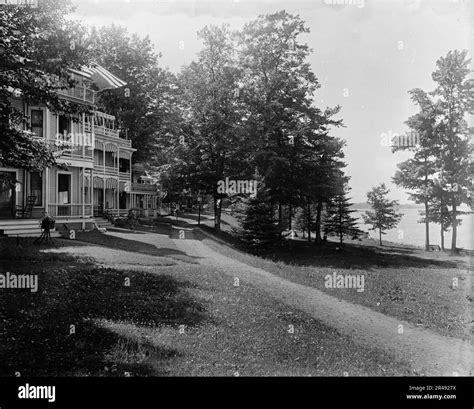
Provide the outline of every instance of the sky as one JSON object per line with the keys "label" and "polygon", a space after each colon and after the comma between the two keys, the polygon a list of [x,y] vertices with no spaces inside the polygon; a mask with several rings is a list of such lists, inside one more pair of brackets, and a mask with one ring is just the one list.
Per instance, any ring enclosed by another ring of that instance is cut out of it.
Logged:
{"label": "sky", "polygon": [[275,0],[73,0],[78,7],[72,17],[94,26],[117,24],[142,37],[149,36],[157,52],[161,53],[160,64],[175,72],[194,59],[202,46],[195,33],[205,26],[229,23],[235,30],[259,16],[283,10],[298,15],[305,21],[310,33],[300,37],[299,41],[307,43],[313,51],[308,60],[322,85],[315,95],[315,104],[321,108],[339,105],[343,108],[338,117],[343,119],[345,127],[333,130],[333,135],[343,138],[347,144],[344,150],[347,164],[346,173],[351,176],[352,202],[366,202],[366,192],[383,181],[391,188],[390,197],[404,203],[409,202],[406,193],[391,182],[397,164],[409,157],[407,153],[392,153],[391,148],[383,143],[385,135],[401,134],[408,130],[404,122],[418,110],[409,99],[408,91],[416,87],[430,92],[435,86],[431,78],[438,59],[454,49],[470,49],[469,0],[303,0],[285,1]]}

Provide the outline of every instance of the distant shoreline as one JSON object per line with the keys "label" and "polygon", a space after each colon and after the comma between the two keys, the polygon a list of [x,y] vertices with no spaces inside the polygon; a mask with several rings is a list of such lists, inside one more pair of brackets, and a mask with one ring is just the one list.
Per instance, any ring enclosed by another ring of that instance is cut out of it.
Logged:
{"label": "distant shoreline", "polygon": [[[424,211],[424,206],[415,204],[402,204],[397,207],[397,210],[414,210],[412,209]],[[371,209],[371,208],[368,204],[364,204],[358,203],[351,206],[351,210],[360,211],[372,210]]]}

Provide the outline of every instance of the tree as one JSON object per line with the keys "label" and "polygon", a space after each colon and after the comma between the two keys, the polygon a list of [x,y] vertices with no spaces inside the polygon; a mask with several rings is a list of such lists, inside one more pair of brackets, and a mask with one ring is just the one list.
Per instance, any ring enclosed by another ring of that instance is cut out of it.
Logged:
{"label": "tree", "polygon": [[468,79],[471,59],[467,59],[467,51],[449,51],[446,57],[441,57],[436,63],[437,69],[433,72],[432,77],[437,86],[430,94],[439,111],[437,127],[438,145],[437,158],[439,162],[441,185],[444,191],[448,192],[451,215],[452,234],[451,251],[456,252],[457,228],[459,222],[458,217],[461,213],[458,209],[461,204],[469,202],[468,192],[471,186],[471,176],[473,172],[474,166],[470,161],[470,157],[473,150],[473,146],[470,140],[473,134],[473,129],[469,128],[466,119],[467,113],[474,114],[474,82]]}
{"label": "tree", "polygon": [[306,232],[308,232],[308,241],[311,242],[311,231],[314,231],[316,227],[315,217],[316,213],[316,205],[312,204],[307,204],[297,209],[296,216],[296,227],[303,232],[303,238]]}
{"label": "tree", "polygon": [[406,138],[411,142],[417,141],[419,143],[395,144],[392,150],[394,152],[401,150],[413,152],[413,157],[399,164],[398,169],[393,179],[394,183],[407,189],[410,191],[409,197],[416,203],[420,203],[424,204],[425,210],[425,216],[423,220],[425,224],[425,250],[428,252],[430,247],[429,242],[430,237],[429,232],[430,215],[429,208],[433,193],[433,177],[437,170],[436,155],[436,117],[438,113],[437,108],[432,105],[424,93],[417,89],[410,91],[411,98],[420,108],[420,112],[410,117],[406,123],[411,130],[411,134],[416,138]]}
{"label": "tree", "polygon": [[218,183],[228,177],[233,180],[251,180],[255,170],[247,162],[251,148],[248,142],[251,136],[244,132],[241,96],[239,92],[240,71],[235,60],[235,39],[226,25],[219,27],[206,27],[197,34],[203,40],[204,46],[198,56],[198,60],[183,68],[179,76],[183,115],[182,135],[172,141],[174,159],[168,171],[174,173],[174,180],[178,179],[178,185],[194,190],[199,190],[212,196],[214,200],[214,228],[220,229],[222,201],[228,194],[218,191]]}
{"label": "tree", "polygon": [[[282,226],[282,206],[310,206],[316,199],[315,177],[323,174],[316,169],[322,169],[323,161],[329,162],[332,156],[323,141],[328,140],[329,126],[340,126],[342,122],[331,119],[339,111],[339,107],[322,111],[313,105],[314,94],[320,85],[307,60],[312,50],[305,44],[298,41],[298,37],[310,31],[299,16],[280,11],[276,13],[260,17],[245,25],[240,34],[240,51],[239,56],[243,72],[243,85],[242,90],[247,112],[245,124],[247,129],[247,133],[253,136],[250,142],[253,147],[252,160],[254,165],[263,176],[270,195],[279,207],[279,225]],[[319,177],[320,186],[325,183],[334,184],[327,178]]]}
{"label": "tree", "polygon": [[399,203],[395,200],[390,200],[386,197],[390,191],[383,183],[375,187],[367,193],[367,203],[372,207],[373,211],[366,211],[366,213],[362,215],[365,223],[371,225],[370,230],[379,230],[379,242],[382,247],[382,234],[385,234],[385,231],[396,227],[400,221],[403,215],[398,213],[395,208]]}
{"label": "tree", "polygon": [[328,202],[333,198],[343,193],[343,188],[349,179],[343,172],[343,168],[347,165],[341,160],[344,158],[343,149],[345,142],[337,138],[331,137],[324,133],[318,135],[317,144],[317,149],[313,153],[312,161],[310,161],[303,175],[308,175],[302,179],[306,181],[309,200],[316,203],[315,236],[315,244],[319,244],[322,241],[321,236],[321,225],[323,204]]}
{"label": "tree", "polygon": [[[343,141],[329,135],[331,127],[341,126],[342,122],[333,118],[339,111],[339,107],[320,110],[313,105],[313,95],[319,84],[306,59],[311,51],[308,46],[297,42],[297,36],[308,31],[300,17],[283,12],[262,16],[249,23],[239,32],[230,32],[228,27],[206,27],[198,34],[205,44],[197,59],[182,70],[178,77],[182,115],[181,133],[179,138],[160,138],[161,146],[166,146],[169,162],[162,168],[166,174],[168,190],[175,189],[201,190],[214,197],[215,228],[219,229],[222,200],[228,196],[215,190],[217,183],[227,177],[234,179],[250,179],[259,174],[271,200],[278,208],[280,234],[284,227],[282,221],[286,206],[290,215],[293,207],[321,204],[335,193],[342,176]],[[320,222],[320,207],[315,209]]]}
{"label": "tree", "polygon": [[170,72],[159,67],[158,62],[160,55],[156,53],[149,37],[141,38],[135,34],[129,34],[125,28],[114,25],[99,28],[92,28],[88,36],[87,44],[95,61],[105,67],[127,83],[125,89],[115,90],[104,90],[99,94],[98,107],[116,116],[121,130],[132,142],[137,151],[133,156],[134,162],[142,162],[146,164],[157,161],[156,165],[161,165],[159,158],[161,146],[157,145],[158,138],[163,135],[173,135],[176,139],[179,133],[180,117],[176,78]]}
{"label": "tree", "polygon": [[87,107],[64,100],[58,95],[58,91],[75,85],[75,81],[68,76],[70,68],[78,68],[88,61],[88,53],[82,42],[84,29],[80,23],[65,18],[73,9],[71,1],[43,0],[34,8],[19,6],[0,7],[0,135],[0,160],[4,166],[23,168],[32,171],[40,171],[55,164],[60,152],[44,138],[35,138],[33,134],[24,129],[28,127],[28,118],[18,104],[11,104],[15,98],[20,98],[25,102],[31,104],[43,104],[53,111],[70,116],[76,113],[87,111]]}
{"label": "tree", "polygon": [[[452,218],[451,211],[449,211],[447,204],[449,201],[446,193],[443,194],[443,190],[438,186],[434,187],[433,197],[430,203],[429,210],[429,217],[430,221],[435,223],[440,224],[440,237],[441,249],[445,250],[444,232],[445,234],[451,226]],[[422,222],[426,221],[426,211],[421,215],[423,215]]]}
{"label": "tree", "polygon": [[[457,217],[464,213],[458,210],[462,203],[470,204],[469,192],[471,185],[470,177],[473,171],[473,165],[469,160],[473,148],[470,139],[473,130],[467,126],[466,117],[467,113],[473,113],[474,105],[474,82],[468,79],[470,60],[466,59],[467,51],[449,51],[446,57],[442,57],[436,62],[437,68],[431,76],[437,85],[433,92],[427,93],[420,89],[410,90],[413,101],[420,106],[420,112],[410,118],[406,123],[420,135],[420,145],[409,149],[414,151],[414,157],[399,165],[400,171],[395,175],[394,182],[413,191],[410,196],[418,203],[424,203],[425,207],[426,243],[424,248],[429,249],[429,222],[436,220],[446,226],[445,217],[448,213],[451,218],[449,223],[453,229],[451,251],[456,251],[457,227],[461,221]],[[443,211],[443,217],[438,214],[430,215],[430,209]]]}
{"label": "tree", "polygon": [[258,193],[254,198],[250,198],[246,200],[247,203],[242,215],[239,216],[240,220],[241,228],[238,233],[244,246],[257,253],[263,250],[267,250],[276,244],[279,240],[279,230],[277,225],[277,221],[275,217],[275,206],[271,201],[267,190],[261,188]]}
{"label": "tree", "polygon": [[362,232],[358,227],[358,219],[351,216],[351,214],[356,211],[350,209],[351,204],[346,196],[347,192],[343,194],[339,194],[329,201],[326,211],[326,215],[324,223],[324,230],[325,234],[332,233],[336,233],[339,237],[340,245],[343,246],[343,239],[344,235],[348,235],[352,237],[358,237]]}

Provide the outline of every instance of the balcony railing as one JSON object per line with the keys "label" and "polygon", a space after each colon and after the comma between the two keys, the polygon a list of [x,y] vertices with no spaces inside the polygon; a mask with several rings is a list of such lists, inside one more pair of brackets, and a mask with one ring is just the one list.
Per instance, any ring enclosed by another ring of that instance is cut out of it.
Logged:
{"label": "balcony railing", "polygon": [[89,103],[94,104],[95,100],[95,91],[92,90],[85,87],[78,87],[70,88],[57,91],[61,95],[73,98],[74,100],[81,101]]}
{"label": "balcony railing", "polygon": [[[131,140],[121,138],[119,130],[115,129],[108,128],[104,126],[94,125],[93,127],[95,136],[99,136],[102,135],[108,137],[115,138],[119,139],[120,143],[124,145],[124,146],[131,147]],[[84,125],[85,129],[85,132],[92,132],[92,124],[88,122],[87,121]]]}
{"label": "balcony railing", "polygon": [[137,192],[143,192],[156,193],[158,189],[158,186],[149,184],[139,183],[132,183],[132,191]]}
{"label": "balcony railing", "polygon": [[81,204],[75,203],[73,204],[48,204],[48,212],[50,216],[57,217],[80,217],[83,215],[82,211],[84,205],[84,217],[91,217],[93,214],[93,204]]}
{"label": "balcony railing", "polygon": [[64,147],[59,147],[60,150],[63,150],[61,157],[62,158],[68,157],[73,158],[77,158],[84,159],[82,158],[91,159],[93,158],[93,152],[89,147],[85,147],[83,151],[83,146],[72,146],[68,147],[66,146]]}
{"label": "balcony railing", "polygon": [[[114,167],[106,166],[105,167],[105,174],[109,174],[115,176],[118,174],[118,169]],[[100,166],[97,168],[100,169]]]}
{"label": "balcony railing", "polygon": [[116,176],[118,175],[120,179],[124,179],[129,180],[131,175],[130,171],[122,172],[124,171],[119,171],[117,167],[104,166],[95,162],[94,163],[94,172],[99,173],[111,176]]}
{"label": "balcony railing", "polygon": [[94,208],[94,216],[96,217],[100,216],[109,215],[115,217],[125,216],[127,215],[129,210],[127,209],[123,209],[111,208],[105,209],[104,210],[102,206],[95,205]]}

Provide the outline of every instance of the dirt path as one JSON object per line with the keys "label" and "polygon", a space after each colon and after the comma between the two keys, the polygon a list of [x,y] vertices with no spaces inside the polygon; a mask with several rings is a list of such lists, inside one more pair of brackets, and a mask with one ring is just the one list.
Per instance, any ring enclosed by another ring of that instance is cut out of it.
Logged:
{"label": "dirt path", "polygon": [[432,376],[473,375],[473,364],[474,350],[471,343],[455,338],[445,337],[428,330],[417,327],[410,323],[393,318],[359,305],[352,304],[328,295],[318,290],[283,279],[262,269],[256,268],[217,253],[199,240],[174,240],[177,248],[190,256],[199,256],[199,263],[210,268],[219,269],[240,280],[240,285],[250,284],[264,290],[274,297],[351,336],[355,342],[383,349],[394,354],[397,358],[410,362],[417,373]]}
{"label": "dirt path", "polygon": [[[459,339],[441,336],[431,331],[380,313],[363,306],[353,304],[326,294],[314,288],[302,285],[279,277],[265,270],[248,265],[220,254],[208,247],[201,241],[194,239],[194,234],[187,236],[185,240],[179,239],[176,234],[169,237],[159,234],[135,234],[132,239],[154,245],[158,248],[166,247],[175,249],[182,253],[187,260],[174,258],[166,259],[118,250],[102,248],[94,254],[89,254],[90,248],[81,250],[101,262],[131,266],[150,268],[154,266],[191,262],[199,264],[208,268],[221,271],[233,278],[239,278],[241,286],[250,285],[265,291],[273,297],[350,336],[355,343],[384,350],[393,354],[400,360],[409,362],[416,373],[420,375],[437,376],[474,375],[472,361],[474,349],[470,343]],[[108,233],[121,237],[121,233]]]}

